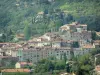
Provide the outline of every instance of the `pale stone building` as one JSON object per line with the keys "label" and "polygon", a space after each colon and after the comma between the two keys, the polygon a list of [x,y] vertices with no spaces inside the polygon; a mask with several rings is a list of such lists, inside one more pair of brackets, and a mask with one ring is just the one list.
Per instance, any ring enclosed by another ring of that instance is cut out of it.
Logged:
{"label": "pale stone building", "polygon": [[91,44],[87,44],[79,48],[73,48],[73,52],[75,57],[83,55],[91,52],[91,50],[92,52],[95,47],[95,46]]}
{"label": "pale stone building", "polygon": [[71,55],[70,53],[71,49],[69,47],[55,48],[49,47],[46,47],[42,48],[32,48],[26,49],[21,51],[20,57],[22,57],[18,60],[21,61],[25,61],[29,60],[34,63],[35,63],[43,59],[47,59],[48,58],[53,57],[60,60],[64,58],[64,53],[66,55],[67,59],[70,59]]}
{"label": "pale stone building", "polygon": [[5,55],[15,57],[17,57],[17,52],[18,48],[22,47],[22,46],[16,43],[4,43],[2,47],[2,49],[5,53]]}
{"label": "pale stone building", "polygon": [[62,38],[63,39],[67,41],[71,40],[74,41],[78,41],[80,45],[80,46],[86,44],[91,43],[92,37],[91,39],[92,34],[91,36],[91,31],[87,31],[87,25],[80,24],[76,22],[71,23],[73,24],[69,24],[61,26],[59,30],[60,34]]}

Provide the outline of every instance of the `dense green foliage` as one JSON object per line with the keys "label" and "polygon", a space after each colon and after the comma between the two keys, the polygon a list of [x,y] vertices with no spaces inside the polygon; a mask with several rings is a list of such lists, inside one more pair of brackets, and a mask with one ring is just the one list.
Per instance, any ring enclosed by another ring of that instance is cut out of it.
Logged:
{"label": "dense green foliage", "polygon": [[10,30],[6,30],[5,33],[1,33],[0,40],[0,42],[9,42],[7,41],[11,42],[9,41],[13,40],[15,34],[14,33],[11,29]]}
{"label": "dense green foliage", "polygon": [[31,35],[31,31],[29,30],[31,30],[27,22],[26,21],[24,30],[25,40],[29,40]]}
{"label": "dense green foliage", "polygon": [[[49,31],[57,31],[59,27],[65,24],[75,21],[77,21],[81,23],[88,24],[88,28],[89,30],[93,30],[100,31],[100,13],[100,1],[98,0],[55,0],[53,1],[51,0],[51,2],[47,0],[8,0],[0,0],[0,11],[3,11],[1,12],[0,13],[0,33],[3,33],[5,36],[7,33],[6,31],[10,29],[16,33],[23,33],[23,31],[25,27],[25,22],[27,21],[29,26],[32,28],[30,30],[32,34],[30,35],[42,34]],[[45,12],[41,15],[37,14],[42,11]],[[12,41],[10,40],[5,40],[8,41]]]}
{"label": "dense green foliage", "polygon": [[72,69],[75,70],[77,69],[76,73],[78,74],[76,75],[90,75],[92,70],[94,69],[94,65],[92,60],[93,60],[90,55],[83,55],[85,56],[78,57],[78,58],[76,62],[77,64],[75,66],[77,65],[76,69]]}
{"label": "dense green foliage", "polygon": [[53,60],[43,60],[39,62],[35,68],[35,72],[38,73],[40,72],[41,73],[49,72],[54,73],[58,71],[66,69],[65,68],[65,61],[63,60],[55,60],[57,61]]}

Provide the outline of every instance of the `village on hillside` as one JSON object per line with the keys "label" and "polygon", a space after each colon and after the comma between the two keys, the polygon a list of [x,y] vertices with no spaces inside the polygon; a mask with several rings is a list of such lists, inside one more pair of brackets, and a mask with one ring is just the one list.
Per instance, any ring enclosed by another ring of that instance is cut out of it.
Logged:
{"label": "village on hillside", "polygon": [[[65,55],[67,58],[67,60],[71,60],[73,57],[77,57],[77,58],[85,54],[89,53],[94,50],[96,49],[94,48],[100,48],[100,40],[93,40],[92,37],[92,31],[88,31],[87,29],[87,25],[85,24],[81,24],[77,22],[72,22],[71,24],[67,24],[60,27],[58,32],[53,32],[53,31],[46,33],[43,35],[39,37],[31,37],[33,38],[27,41],[24,41],[22,40],[24,36],[25,35],[21,34],[17,35],[17,36],[21,41],[17,43],[0,43],[0,61],[4,60],[5,61],[7,62],[0,63],[0,67],[8,66],[12,62],[16,63],[15,66],[15,68],[20,68],[22,67],[17,65],[29,64],[30,65],[35,64],[39,61],[43,59],[47,59],[48,58],[49,60],[49,57],[54,57],[58,60],[64,59]],[[100,37],[100,32],[96,32],[96,35]],[[30,61],[30,63],[27,63],[27,61]],[[96,69],[97,71],[99,70],[97,69]],[[26,71],[28,71],[27,69]],[[100,66],[99,67],[100,69]]]}

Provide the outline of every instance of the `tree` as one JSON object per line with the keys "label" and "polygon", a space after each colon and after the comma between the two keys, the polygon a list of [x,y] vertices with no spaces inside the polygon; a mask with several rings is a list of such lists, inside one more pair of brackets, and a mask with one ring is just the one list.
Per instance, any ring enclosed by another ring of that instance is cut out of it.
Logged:
{"label": "tree", "polygon": [[70,73],[70,67],[68,62],[66,65],[66,72]]}
{"label": "tree", "polygon": [[3,34],[2,35],[0,38],[0,42],[6,42],[6,36],[7,35]]}
{"label": "tree", "polygon": [[94,68],[94,65],[91,60],[90,57],[91,59],[91,55],[89,54],[85,54],[85,55],[78,57],[73,65],[74,67],[71,69],[76,68],[77,71],[76,72],[77,75],[90,75],[90,70],[91,72]]}
{"label": "tree", "polygon": [[14,37],[14,33],[11,28],[10,31],[9,29],[6,35],[8,36],[6,36],[7,40],[5,41],[12,41]]}
{"label": "tree", "polygon": [[77,48],[79,48],[79,43],[77,42],[73,42],[72,47]]}
{"label": "tree", "polygon": [[0,36],[0,41],[3,42],[11,42],[13,39],[15,34],[14,33],[11,29],[10,30],[6,30],[6,32],[2,34],[1,38]]}
{"label": "tree", "polygon": [[64,53],[64,60],[66,64],[67,58],[66,53]]}
{"label": "tree", "polygon": [[91,53],[93,56],[100,53],[100,48],[97,48],[93,49]]}
{"label": "tree", "polygon": [[94,31],[92,31],[91,35],[92,33],[92,40],[96,40],[96,32]]}
{"label": "tree", "polygon": [[54,65],[51,61],[47,60],[45,63],[45,70],[48,71],[54,70]]}
{"label": "tree", "polygon": [[25,40],[29,40],[31,36],[31,30],[28,24],[28,22],[25,22],[25,26],[24,30]]}
{"label": "tree", "polygon": [[55,69],[57,70],[61,70],[65,69],[65,64],[66,66],[65,60],[58,60],[55,65]]}
{"label": "tree", "polygon": [[[0,1],[0,7],[1,5],[0,10],[1,11],[3,12],[0,12],[0,28],[5,30],[5,27],[9,24],[7,23],[11,20],[10,17],[11,16],[10,13],[8,11],[7,7],[6,9],[7,6],[6,1],[8,0],[2,0],[4,1]],[[10,1],[11,3],[13,0],[9,1],[8,3],[8,5]]]}

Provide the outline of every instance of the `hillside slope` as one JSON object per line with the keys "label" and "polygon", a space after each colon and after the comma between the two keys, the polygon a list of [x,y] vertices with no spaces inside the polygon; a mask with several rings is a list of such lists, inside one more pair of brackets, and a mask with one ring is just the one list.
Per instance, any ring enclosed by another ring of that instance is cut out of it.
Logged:
{"label": "hillside slope", "polygon": [[1,12],[0,13],[0,33],[6,33],[10,30],[12,30],[15,34],[18,33],[23,33],[25,28],[26,24],[29,25],[31,31],[31,35],[42,34],[46,32],[53,31],[57,31],[59,27],[65,24],[67,24],[74,21],[77,21],[81,23],[88,24],[88,28],[89,30],[93,30],[100,31],[100,21],[99,23],[100,17],[100,0],[8,0],[0,0],[0,11],[3,11]]}

